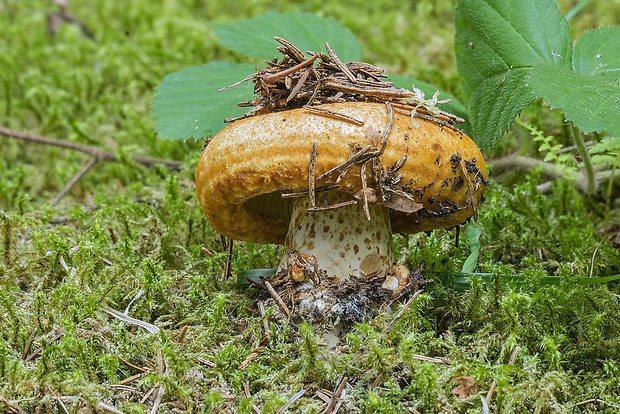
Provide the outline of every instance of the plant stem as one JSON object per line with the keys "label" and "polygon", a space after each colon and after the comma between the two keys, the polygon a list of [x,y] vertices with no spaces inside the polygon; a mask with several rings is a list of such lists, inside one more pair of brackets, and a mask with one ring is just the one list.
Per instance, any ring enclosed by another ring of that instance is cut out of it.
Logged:
{"label": "plant stem", "polygon": [[594,171],[589,155],[585,147],[584,141],[580,130],[573,124],[570,129],[571,135],[577,146],[581,155],[586,171],[587,181],[586,194],[593,194],[596,190],[596,183]]}
{"label": "plant stem", "polygon": [[612,168],[608,184],[606,199],[606,205],[604,223],[604,230],[603,234],[607,234],[609,223],[609,217],[613,187],[614,182],[614,178],[616,167],[614,164]]}
{"label": "plant stem", "polygon": [[[25,141],[54,146],[86,153],[96,158],[100,161],[115,162],[120,161],[114,153],[102,150],[96,147],[59,139],[12,130],[0,125],[0,135]],[[151,166],[161,164],[172,170],[180,170],[182,165],[182,161],[153,158],[141,156],[133,156],[132,159],[138,163],[147,166]]]}

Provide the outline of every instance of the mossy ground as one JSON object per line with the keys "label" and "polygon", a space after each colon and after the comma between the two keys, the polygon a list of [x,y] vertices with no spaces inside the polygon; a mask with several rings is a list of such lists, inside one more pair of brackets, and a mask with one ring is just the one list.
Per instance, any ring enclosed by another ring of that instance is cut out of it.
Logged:
{"label": "mossy ground", "polygon": [[[537,172],[493,179],[478,221],[483,230],[478,270],[494,273],[497,281],[489,286],[475,279],[468,293],[456,293],[451,280],[470,252],[466,238],[455,248],[453,231],[394,238],[398,259],[412,268],[424,263],[424,275],[435,280],[389,332],[381,334],[394,314],[354,326],[339,354],[323,347],[309,325],[295,326],[256,314],[256,292],[236,290],[234,280],[221,277],[226,255],[197,204],[192,176],[202,143],[158,141],[148,112],[154,88],[168,72],[213,60],[241,59],[218,46],[207,21],[231,21],[269,10],[314,12],[337,19],[352,29],[365,47],[365,59],[393,72],[416,76],[459,95],[453,50],[452,1],[302,2],[128,2],[70,3],[70,9],[94,34],[93,40],[84,36],[76,25],[63,25],[54,37],[46,32],[46,13],[56,10],[48,1],[5,1],[0,3],[0,120],[7,127],[96,146],[117,152],[122,162],[98,164],[55,208],[48,203],[89,158],[77,152],[0,138],[0,398],[0,413],[20,407],[27,412],[83,412],[115,408],[124,412],[146,412],[154,397],[143,397],[160,383],[166,389],[157,412],[251,412],[253,403],[264,413],[276,413],[299,389],[308,391],[290,407],[290,412],[319,413],[324,403],[314,393],[321,388],[332,390],[343,372],[349,377],[340,412],[485,412],[481,399],[495,383],[490,412],[618,412],[620,408],[620,300],[617,283],[585,287],[577,284],[578,277],[615,275],[620,272],[620,252],[602,234],[620,226],[619,200],[612,200],[608,214],[604,195],[584,197],[569,182],[557,181],[545,195],[535,187],[545,179]],[[280,253],[278,247],[236,243],[231,272],[275,265]],[[616,24],[620,19],[619,1],[591,4],[571,22],[578,34],[590,26]],[[537,102],[522,117],[569,146],[558,115]],[[130,159],[137,154],[185,161],[180,172],[140,166]],[[497,154],[518,149],[536,154],[529,136],[515,125]],[[159,335],[114,319],[103,310],[106,305],[121,312],[131,304],[129,315],[160,327]],[[502,276],[519,272],[525,281],[514,287],[502,281]],[[541,280],[547,275],[557,276],[561,283],[549,286]],[[244,369],[239,368],[260,344],[264,345]],[[444,359],[444,363],[420,360],[419,355]],[[270,340],[263,342],[266,319]],[[575,2],[561,1],[562,12]],[[144,371],[139,379],[123,381]]]}

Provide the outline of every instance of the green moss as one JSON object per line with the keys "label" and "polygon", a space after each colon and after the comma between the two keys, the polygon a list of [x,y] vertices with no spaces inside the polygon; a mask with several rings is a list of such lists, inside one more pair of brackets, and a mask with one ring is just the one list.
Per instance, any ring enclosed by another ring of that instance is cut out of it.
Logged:
{"label": "green moss", "polygon": [[[70,10],[94,32],[94,39],[85,38],[75,25],[62,25],[55,37],[47,34],[45,13],[54,10],[49,1],[5,1],[0,14],[0,109],[5,126],[116,151],[122,162],[101,164],[89,172],[55,208],[48,203],[87,161],[85,154],[0,138],[0,395],[29,412],[63,412],[58,399],[71,411],[94,410],[99,401],[127,412],[143,412],[153,399],[139,402],[158,383],[167,388],[159,412],[216,412],[227,407],[249,413],[253,403],[265,413],[275,413],[303,388],[308,392],[291,407],[290,412],[318,413],[324,408],[314,392],[323,387],[332,391],[343,372],[348,378],[340,412],[405,412],[410,406],[421,412],[481,412],[480,396],[475,393],[461,400],[453,394],[455,376],[473,377],[483,397],[495,381],[491,408],[500,412],[546,412],[605,409],[620,405],[620,307],[617,284],[585,287],[577,284],[577,277],[620,274],[620,255],[610,242],[601,242],[605,200],[582,197],[569,182],[556,181],[547,195],[539,192],[541,173],[522,174],[513,181],[492,182],[480,212],[481,246],[478,269],[497,276],[490,286],[475,278],[468,292],[457,295],[451,283],[470,251],[466,238],[455,248],[453,230],[395,238],[396,258],[412,268],[424,263],[423,276],[435,280],[387,334],[380,334],[395,315],[385,314],[351,329],[339,354],[326,348],[309,324],[294,325],[276,319],[271,308],[261,317],[257,312],[255,290],[237,291],[233,275],[245,269],[276,266],[282,249],[236,241],[232,264],[233,278],[225,280],[221,273],[226,259],[219,236],[209,227],[194,195],[193,172],[202,143],[156,140],[148,113],[154,87],[165,74],[189,65],[240,57],[220,48],[206,22],[235,20],[269,10],[318,12],[350,26],[365,47],[365,58],[395,72],[415,76],[459,94],[453,51],[453,2],[316,2],[169,2],[159,5],[139,0],[127,6],[110,2],[70,3]],[[591,5],[573,19],[575,30],[618,20],[618,1]],[[537,103],[523,113],[524,119],[544,131],[553,130],[560,144],[567,145],[556,114]],[[181,172],[138,166],[129,157],[136,154],[184,160]],[[160,327],[159,335],[114,319],[102,309],[106,306]],[[503,150],[528,147],[517,127]],[[145,375],[127,384],[131,389],[114,386],[146,369]],[[521,273],[525,280],[517,285],[505,282],[510,274]],[[540,282],[550,274],[562,282],[553,286]],[[242,363],[260,346],[264,346],[243,370]],[[517,347],[521,348],[513,366],[508,361]],[[163,356],[164,372],[159,373],[158,351]],[[432,362],[420,360],[419,355],[442,359]],[[264,335],[263,320],[267,321],[269,340]],[[561,1],[564,11],[573,2]],[[177,340],[187,326],[183,343]]]}

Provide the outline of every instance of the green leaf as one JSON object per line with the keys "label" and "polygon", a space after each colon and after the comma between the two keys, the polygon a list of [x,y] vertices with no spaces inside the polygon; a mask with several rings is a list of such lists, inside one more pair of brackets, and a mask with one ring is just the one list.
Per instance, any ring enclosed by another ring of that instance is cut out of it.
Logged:
{"label": "green leaf", "polygon": [[245,289],[251,285],[251,283],[260,283],[262,279],[266,276],[274,275],[277,271],[277,268],[263,268],[261,269],[250,269],[239,272],[237,278],[237,282],[236,284],[237,288],[242,290]]}
{"label": "green leaf", "polygon": [[467,226],[466,230],[466,234],[470,247],[470,254],[465,261],[462,268],[462,273],[470,273],[474,271],[477,264],[480,248],[480,236],[482,232],[482,228],[479,224],[472,223]]}
{"label": "green leaf", "polygon": [[[428,83],[410,77],[399,75],[389,75],[388,80],[393,82],[395,87],[399,88],[403,88],[411,90],[413,86],[423,91],[426,99],[430,99],[436,91],[439,91],[439,99],[441,100],[450,99],[451,101],[445,104],[438,105],[438,108],[445,111],[467,120],[467,109],[455,96]],[[460,127],[462,125],[456,125]]]}
{"label": "green leaf", "polygon": [[576,42],[573,54],[573,69],[577,72],[583,75],[596,75],[600,76],[600,80],[607,83],[614,83],[620,86],[620,27],[607,27],[594,30],[588,31]]}
{"label": "green leaf", "polygon": [[458,71],[464,83],[465,92],[469,95],[483,81],[500,74],[504,75],[514,69],[525,68],[540,63],[547,63],[561,67],[568,67],[571,61],[572,41],[566,20],[559,12],[554,0],[460,0],[455,10],[456,34],[455,39]]}
{"label": "green leaf", "polygon": [[620,136],[620,86],[609,84],[602,80],[600,75],[594,76],[585,76],[569,69],[554,67],[550,65],[538,65],[533,68],[533,72],[528,85],[536,95],[543,98],[551,106],[562,110],[566,119],[572,121],[586,133],[606,131],[612,135]]}
{"label": "green leaf", "polygon": [[608,137],[593,145],[589,149],[589,153],[600,153],[609,152],[615,154],[620,154],[620,137]]}
{"label": "green leaf", "polygon": [[482,148],[492,148],[509,128],[522,109],[534,100],[536,96],[530,88],[524,87],[531,75],[531,68],[521,68],[504,73],[501,73],[485,80],[474,90],[469,102],[469,121],[471,125],[472,138]]}
{"label": "green leaf", "polygon": [[247,108],[241,108],[236,105],[240,102],[252,99],[253,93],[253,83],[247,82],[218,94],[218,90],[237,82],[254,72],[254,64],[239,64],[224,62],[212,62],[204,65],[191,67],[167,75],[161,84],[157,87],[151,113],[155,119],[155,128],[159,137],[167,139],[201,139],[217,133],[225,126],[223,119],[235,117],[243,115]]}
{"label": "green leaf", "polygon": [[220,39],[222,46],[249,56],[270,59],[275,56],[279,55],[276,49],[280,44],[273,40],[274,36],[282,37],[295,45],[303,52],[308,51],[325,51],[325,42],[328,42],[343,62],[356,61],[362,60],[362,48],[350,30],[335,21],[309,13],[281,13],[269,12],[251,19],[221,24],[213,24],[216,36]]}
{"label": "green leaf", "polygon": [[559,12],[554,0],[460,0],[455,11],[456,31],[455,39],[458,71],[461,77],[466,95],[469,99],[468,108],[474,141],[484,148],[491,147],[497,143],[522,109],[536,98],[535,92],[526,86],[534,65],[545,63],[559,67],[570,67],[572,52],[572,41],[566,20]]}

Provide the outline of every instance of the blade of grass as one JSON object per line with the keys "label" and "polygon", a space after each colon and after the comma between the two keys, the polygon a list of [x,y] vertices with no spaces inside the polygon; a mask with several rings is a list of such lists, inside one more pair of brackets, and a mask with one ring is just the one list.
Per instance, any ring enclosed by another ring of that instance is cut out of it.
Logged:
{"label": "blade of grass", "polygon": [[565,16],[566,20],[569,21],[591,2],[589,1],[591,0],[581,0],[570,10],[569,11]]}

